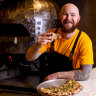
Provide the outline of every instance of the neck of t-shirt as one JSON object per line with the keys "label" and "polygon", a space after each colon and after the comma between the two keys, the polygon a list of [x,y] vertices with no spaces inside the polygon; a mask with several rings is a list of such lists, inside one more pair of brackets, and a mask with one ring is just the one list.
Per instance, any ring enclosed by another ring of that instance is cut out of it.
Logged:
{"label": "neck of t-shirt", "polygon": [[72,38],[75,34],[76,32],[76,28],[74,31],[70,33],[66,33],[62,32],[62,35],[63,39],[67,40],[68,39]]}

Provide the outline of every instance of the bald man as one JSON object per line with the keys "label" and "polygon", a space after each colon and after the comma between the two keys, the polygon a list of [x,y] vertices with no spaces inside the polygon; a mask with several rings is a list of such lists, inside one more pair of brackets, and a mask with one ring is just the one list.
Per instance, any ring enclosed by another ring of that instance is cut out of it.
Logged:
{"label": "bald man", "polygon": [[[32,61],[40,57],[44,58],[45,55],[47,58],[47,64],[43,65],[44,66],[41,71],[42,71],[42,78],[43,76],[44,80],[59,79],[67,79],[82,80],[86,80],[89,78],[92,67],[94,63],[93,58],[93,53],[92,42],[88,35],[84,32],[78,29],[77,30],[78,23],[79,25],[80,17],[79,10],[74,4],[70,3],[64,5],[61,10],[60,15],[60,28],[56,28],[49,30],[45,33],[41,34],[38,36],[36,44],[35,44],[29,48],[26,54],[26,57],[27,61]],[[61,35],[61,38],[58,39],[54,41],[52,39],[52,32],[57,33]],[[41,59],[41,64],[43,64],[43,59]]]}

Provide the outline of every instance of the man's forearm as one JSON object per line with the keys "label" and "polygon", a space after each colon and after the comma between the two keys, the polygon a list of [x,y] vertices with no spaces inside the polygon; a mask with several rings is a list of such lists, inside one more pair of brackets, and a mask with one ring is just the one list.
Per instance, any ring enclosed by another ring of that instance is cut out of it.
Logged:
{"label": "man's forearm", "polygon": [[57,72],[57,78],[68,79],[72,79],[80,81],[83,80],[87,80],[89,78],[92,68],[93,64],[91,65],[82,65],[81,68],[82,69],[70,71],[62,72]]}
{"label": "man's forearm", "polygon": [[81,68],[81,70],[74,70],[74,79],[77,80],[87,80],[90,76],[90,75],[92,68],[93,64],[89,65],[83,65]]}
{"label": "man's forearm", "polygon": [[67,71],[63,72],[57,72],[57,78],[62,79],[74,79],[74,71]]}
{"label": "man's forearm", "polygon": [[28,61],[32,61],[38,58],[41,54],[40,52],[41,46],[40,47],[37,43],[35,44],[31,47],[29,48],[26,54],[26,60]]}

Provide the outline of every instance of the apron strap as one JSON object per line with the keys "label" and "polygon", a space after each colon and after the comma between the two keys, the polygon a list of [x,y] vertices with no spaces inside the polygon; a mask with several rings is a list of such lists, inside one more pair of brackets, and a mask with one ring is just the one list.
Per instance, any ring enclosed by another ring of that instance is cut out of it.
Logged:
{"label": "apron strap", "polygon": [[78,35],[73,46],[72,50],[70,54],[72,56],[74,52],[77,42],[81,34],[81,30],[78,34]]}
{"label": "apron strap", "polygon": [[[54,50],[54,41],[52,41],[50,51],[51,52],[55,51]],[[57,28],[54,33],[57,33],[58,28]]]}

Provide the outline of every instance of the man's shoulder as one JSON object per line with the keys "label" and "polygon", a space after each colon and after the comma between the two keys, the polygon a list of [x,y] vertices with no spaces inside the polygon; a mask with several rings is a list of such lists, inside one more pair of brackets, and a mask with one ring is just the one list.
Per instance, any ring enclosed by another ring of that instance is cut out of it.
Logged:
{"label": "man's shoulder", "polygon": [[91,43],[92,43],[92,41],[90,37],[86,32],[82,31],[81,30],[81,35],[79,40],[84,43],[84,42],[88,43],[86,42]]}
{"label": "man's shoulder", "polygon": [[89,37],[88,33],[84,32],[84,31],[77,28],[77,30],[76,28],[77,32],[78,32],[82,31],[81,32],[80,38],[85,39],[90,39],[91,41],[90,35]]}
{"label": "man's shoulder", "polygon": [[81,35],[84,39],[88,39],[91,40],[90,36],[85,32],[83,31],[82,30]]}

